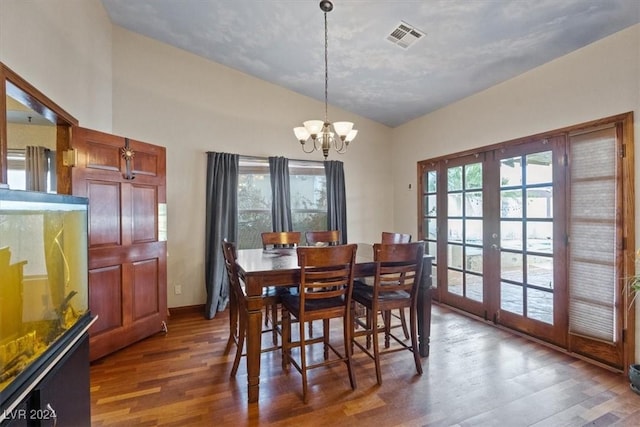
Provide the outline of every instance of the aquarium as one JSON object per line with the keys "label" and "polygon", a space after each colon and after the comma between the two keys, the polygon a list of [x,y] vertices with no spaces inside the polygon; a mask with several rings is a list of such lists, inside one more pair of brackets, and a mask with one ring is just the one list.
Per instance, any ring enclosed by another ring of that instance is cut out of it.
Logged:
{"label": "aquarium", "polygon": [[10,392],[19,385],[21,375],[35,369],[39,360],[45,358],[62,338],[89,317],[88,302],[87,223],[87,199],[70,196],[0,189],[0,392]]}

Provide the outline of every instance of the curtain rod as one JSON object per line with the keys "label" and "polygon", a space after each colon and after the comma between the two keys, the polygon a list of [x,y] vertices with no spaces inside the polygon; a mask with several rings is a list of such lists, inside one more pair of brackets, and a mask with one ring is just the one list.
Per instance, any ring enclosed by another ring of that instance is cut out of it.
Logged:
{"label": "curtain rod", "polygon": [[[239,156],[247,159],[260,160],[268,160],[269,155],[267,157],[248,155],[238,154]],[[290,158],[287,160],[300,162],[319,163],[324,163],[324,160],[312,160],[294,159]],[[205,154],[214,153],[219,153],[221,152],[210,151],[206,151]],[[236,154],[238,153],[233,153]]]}

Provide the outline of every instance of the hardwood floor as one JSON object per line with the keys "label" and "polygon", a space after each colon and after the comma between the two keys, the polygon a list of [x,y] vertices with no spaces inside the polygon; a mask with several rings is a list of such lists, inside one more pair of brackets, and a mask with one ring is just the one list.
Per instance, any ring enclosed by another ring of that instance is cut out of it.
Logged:
{"label": "hardwood floor", "polygon": [[246,392],[246,372],[243,359],[236,379],[229,378],[233,355],[223,355],[228,333],[228,316],[223,312],[213,320],[205,320],[200,313],[182,312],[170,316],[168,334],[159,334],[93,363],[91,367],[92,426],[193,426],[288,425],[439,426],[640,426],[640,396],[632,392],[624,376],[574,358],[436,305],[432,315],[431,355],[423,361],[424,375],[417,377],[411,353],[403,352],[386,355],[382,365],[383,385],[377,386],[373,362],[357,350],[355,356],[355,371],[358,387],[354,392],[350,389],[346,368],[340,365],[312,370],[309,379],[309,404],[302,404],[301,376],[292,368],[288,374],[282,371],[280,353],[263,353],[259,404],[248,405]]}

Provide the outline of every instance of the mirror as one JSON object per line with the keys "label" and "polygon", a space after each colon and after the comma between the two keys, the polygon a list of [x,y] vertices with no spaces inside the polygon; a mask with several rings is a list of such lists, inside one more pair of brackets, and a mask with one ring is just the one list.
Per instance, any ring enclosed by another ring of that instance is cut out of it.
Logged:
{"label": "mirror", "polygon": [[[56,193],[56,183],[56,124],[46,118],[18,100],[7,94],[6,98],[7,138],[7,181],[9,188],[19,190],[30,190]],[[26,163],[30,163],[32,167],[28,168]],[[32,176],[27,176],[27,169]]]}
{"label": "mirror", "polygon": [[[62,153],[68,153],[71,148],[71,140],[72,128],[78,126],[78,121],[53,101],[17,74],[0,62],[0,187],[5,188],[55,192],[61,194],[71,194],[72,165],[65,164]],[[27,177],[27,169],[43,170],[40,164],[45,164],[48,170],[39,175],[29,174],[32,179],[36,179],[42,189],[30,188]],[[40,159],[39,164],[30,160]]]}

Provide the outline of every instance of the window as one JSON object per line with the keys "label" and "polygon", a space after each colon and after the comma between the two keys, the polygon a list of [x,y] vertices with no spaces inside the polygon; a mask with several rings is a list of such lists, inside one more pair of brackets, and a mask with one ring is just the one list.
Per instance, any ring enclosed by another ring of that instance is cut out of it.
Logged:
{"label": "window", "polygon": [[271,192],[269,168],[269,164],[267,159],[240,157],[239,164],[238,197],[238,238],[237,247],[241,249],[262,247],[261,238],[261,232],[272,230],[271,211]]}
{"label": "window", "polygon": [[[16,190],[26,190],[26,153],[24,149],[13,149],[9,148],[7,155],[8,164],[7,173],[7,181],[10,188]],[[47,181],[47,192],[52,193],[56,193],[55,166],[55,151],[48,151],[47,160],[48,164]]]}
{"label": "window", "polygon": [[8,184],[11,189],[22,190],[26,190],[26,176],[25,171],[26,167],[25,160],[25,150],[21,149],[8,149],[8,168],[7,172]]}
{"label": "window", "polygon": [[[267,158],[241,157],[239,162],[238,203],[238,240],[237,245],[239,249],[250,248],[258,248],[262,246],[260,233],[272,230],[271,209],[271,192],[269,163]],[[289,160],[290,188],[293,226],[293,230],[304,232],[308,230],[325,230],[327,226],[327,204],[326,179],[323,162]]]}
{"label": "window", "polygon": [[293,229],[302,232],[316,230],[327,230],[327,204],[326,177],[323,163],[319,162],[305,162],[297,160],[289,160],[291,205],[292,211]]}

